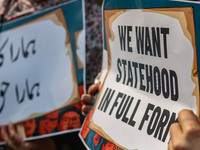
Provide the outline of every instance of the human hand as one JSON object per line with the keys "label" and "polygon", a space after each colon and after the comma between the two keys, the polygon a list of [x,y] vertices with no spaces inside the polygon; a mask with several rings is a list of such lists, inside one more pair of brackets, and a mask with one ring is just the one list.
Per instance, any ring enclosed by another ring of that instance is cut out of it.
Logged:
{"label": "human hand", "polygon": [[180,122],[176,123],[173,123],[170,128],[170,134],[171,138],[169,142],[168,149],[169,150],[199,150],[200,148],[200,121],[198,117],[191,111],[189,110],[183,110],[179,112],[178,121]]}
{"label": "human hand", "polygon": [[94,97],[97,92],[100,85],[99,82],[98,84],[94,84],[90,86],[88,90],[88,94],[83,94],[81,97],[82,107],[82,111],[84,114],[88,114],[88,113],[90,110],[93,104],[93,102],[95,98],[96,97]]}
{"label": "human hand", "polygon": [[1,127],[1,131],[2,137],[5,142],[6,146],[7,146],[13,150],[26,150],[27,145],[28,147],[27,143],[25,143],[23,139],[16,130],[14,124],[10,122],[8,126],[3,126]]}
{"label": "human hand", "polygon": [[23,139],[17,131],[13,123],[10,122],[8,126],[5,126],[1,127],[1,131],[2,137],[5,142],[6,147],[7,147],[12,150],[42,150],[46,149],[51,150],[56,150],[55,142],[51,139],[53,138],[46,138],[30,141],[24,141]]}

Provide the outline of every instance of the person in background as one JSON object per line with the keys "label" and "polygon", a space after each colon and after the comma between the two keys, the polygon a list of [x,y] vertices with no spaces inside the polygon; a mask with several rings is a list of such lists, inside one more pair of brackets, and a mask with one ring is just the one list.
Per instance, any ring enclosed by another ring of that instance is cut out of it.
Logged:
{"label": "person in background", "polygon": [[86,87],[87,89],[93,84],[95,79],[99,72],[101,68],[102,60],[102,52],[103,48],[102,39],[102,20],[101,5],[103,0],[85,0],[85,9],[86,37]]}

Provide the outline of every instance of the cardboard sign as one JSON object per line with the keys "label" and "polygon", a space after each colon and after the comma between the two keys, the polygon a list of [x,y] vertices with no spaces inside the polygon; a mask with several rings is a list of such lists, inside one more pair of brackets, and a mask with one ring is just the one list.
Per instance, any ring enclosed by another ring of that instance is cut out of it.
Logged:
{"label": "cardboard sign", "polygon": [[[77,84],[75,79],[72,79],[76,76],[72,70],[74,67],[72,59],[70,57],[71,49],[69,43],[65,43],[65,41],[69,41],[69,37],[67,31],[62,27],[57,25],[53,21],[44,19],[44,20],[39,21],[22,26],[15,29],[3,32],[0,36],[1,38],[1,51],[2,57],[0,75],[1,73],[1,91],[3,92],[1,104],[1,113],[2,119],[0,120],[0,124],[7,123],[11,120],[16,122],[28,117],[32,114],[35,113],[47,112],[58,108],[66,103],[66,100],[74,99],[74,97],[78,97],[78,92],[73,96],[73,87],[77,88]],[[55,17],[53,13],[50,17],[51,18]]]}
{"label": "cardboard sign", "polygon": [[[82,94],[84,86],[83,83],[83,69],[85,61],[84,55],[85,49],[85,43],[80,41],[85,41],[85,32],[83,22],[83,4],[82,0],[78,0],[66,3],[65,3],[42,12],[3,24],[0,36],[0,90],[1,94],[0,99],[0,125],[6,125],[10,121],[17,123],[21,134],[25,137],[30,137],[39,138],[43,135],[48,136],[52,136],[52,133],[63,134],[59,131],[68,132],[76,130],[80,128],[83,121],[83,117],[80,110],[80,94]],[[68,117],[77,118],[77,125],[72,127],[65,127],[61,125],[63,116]],[[72,20],[71,16],[77,16]],[[75,36],[76,33],[80,33],[76,37]],[[78,49],[82,53],[77,53]],[[81,11],[74,11],[77,9]],[[79,63],[81,66],[77,67]],[[73,11],[69,9],[75,9]]]}
{"label": "cardboard sign", "polygon": [[[191,109],[199,116],[199,87],[195,36],[194,11],[192,7],[178,7],[179,2],[174,2],[162,1],[158,4],[153,2],[150,4],[144,0],[144,5],[145,9],[141,9],[141,6],[129,1],[124,2],[120,1],[116,2],[108,0],[104,2],[104,6],[105,46],[107,50],[109,62],[109,68],[108,73],[99,93],[90,118],[88,123],[89,129],[85,137],[91,136],[95,139],[95,132],[99,137],[99,141],[83,139],[88,148],[92,150],[98,146],[102,149],[109,145],[115,149],[121,149],[134,150],[132,149],[145,150],[150,149],[154,150],[167,149],[169,138],[169,129],[171,124],[177,120],[178,112],[182,109]],[[80,135],[84,138],[84,126]],[[171,5],[169,4],[175,4],[170,8],[163,8]],[[128,9],[119,9],[121,8],[130,8]]]}

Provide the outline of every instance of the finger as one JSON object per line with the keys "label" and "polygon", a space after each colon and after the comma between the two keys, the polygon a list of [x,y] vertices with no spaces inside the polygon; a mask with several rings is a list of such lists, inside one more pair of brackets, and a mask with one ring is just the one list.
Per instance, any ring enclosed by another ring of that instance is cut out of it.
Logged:
{"label": "finger", "polygon": [[173,147],[171,139],[168,144],[168,150],[173,150]]}
{"label": "finger", "polygon": [[24,146],[24,142],[23,139],[18,132],[17,132],[15,127],[13,123],[11,122],[9,122],[8,129],[10,139],[12,142],[15,148],[16,147],[20,147]]}
{"label": "finger", "polygon": [[193,112],[193,111],[185,109],[183,111],[182,109],[179,113],[179,117],[178,118],[180,123],[189,121],[193,121],[198,125],[200,125],[200,123],[199,119]]}
{"label": "finger", "polygon": [[9,134],[7,130],[6,126],[2,126],[1,129],[2,137],[5,142],[6,146],[7,146],[13,149],[13,150],[17,149],[16,148],[13,144],[9,136]]}
{"label": "finger", "polygon": [[88,94],[95,95],[97,92],[100,84],[94,84],[90,86],[88,90]]}
{"label": "finger", "polygon": [[172,145],[175,145],[179,143],[179,139],[180,141],[182,136],[182,132],[183,132],[181,127],[179,123],[173,123],[170,127],[170,137],[171,137],[170,141]]}
{"label": "finger", "polygon": [[92,105],[82,105],[82,111],[86,116],[88,114],[92,107]]}
{"label": "finger", "polygon": [[2,126],[1,128],[1,132],[3,140],[6,141],[7,141],[8,137],[8,135],[7,131],[6,126]]}
{"label": "finger", "polygon": [[94,97],[89,94],[85,94],[81,96],[81,101],[83,104],[87,104],[92,105],[94,100]]}
{"label": "finger", "polygon": [[200,126],[200,122],[197,116],[190,110],[183,110],[179,112],[179,116],[178,119],[180,124],[183,131],[187,131],[189,129],[193,127],[198,127]]}
{"label": "finger", "polygon": [[16,133],[16,130],[13,123],[11,122],[9,122],[8,129],[9,135],[11,139],[13,139]]}

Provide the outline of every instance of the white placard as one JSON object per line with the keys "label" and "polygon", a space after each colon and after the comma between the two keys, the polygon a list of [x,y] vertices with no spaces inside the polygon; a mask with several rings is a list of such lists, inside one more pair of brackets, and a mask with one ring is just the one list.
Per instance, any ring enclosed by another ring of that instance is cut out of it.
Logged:
{"label": "white placard", "polygon": [[[188,108],[196,112],[197,109],[196,98],[193,94],[195,86],[191,78],[194,50],[190,41],[185,35],[180,24],[179,20],[169,16],[151,12],[145,12],[141,10],[130,10],[119,15],[111,25],[113,33],[111,32],[113,40],[109,40],[109,44],[111,52],[111,69],[107,77],[93,116],[93,120],[94,124],[101,128],[107,137],[116,143],[127,149],[133,149],[146,150],[151,147],[155,150],[167,149],[169,137],[168,135],[170,123],[177,119],[177,115],[180,110],[184,108]],[[184,17],[184,13],[177,13]]]}
{"label": "white placard", "polygon": [[0,91],[4,94],[0,96],[0,124],[5,124],[10,121],[15,122],[22,120],[34,113],[39,113],[51,111],[61,106],[72,96],[73,88],[72,69],[71,71],[72,64],[68,49],[65,43],[66,39],[66,31],[63,26],[59,26],[50,20],[46,20],[22,26],[18,28],[0,33]]}

